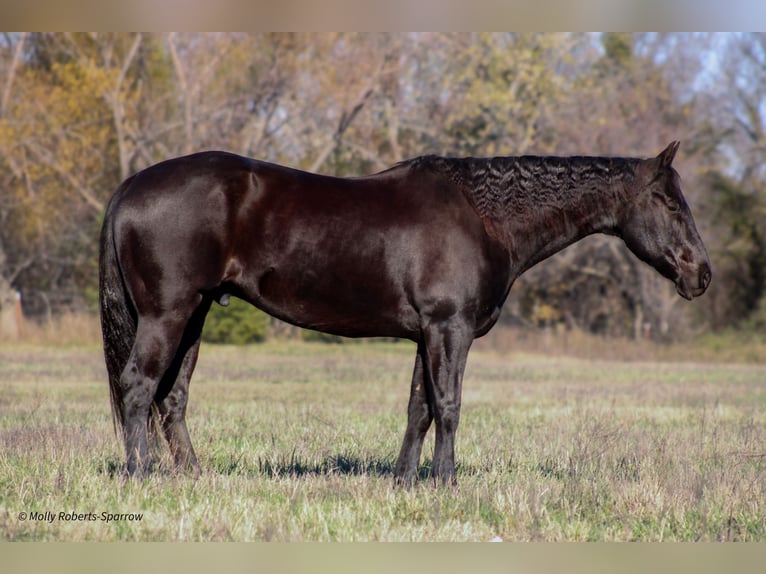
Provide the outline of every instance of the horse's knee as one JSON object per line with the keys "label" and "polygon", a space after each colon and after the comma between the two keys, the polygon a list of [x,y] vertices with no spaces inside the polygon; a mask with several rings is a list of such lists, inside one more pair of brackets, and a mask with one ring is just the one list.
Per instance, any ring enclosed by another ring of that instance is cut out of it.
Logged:
{"label": "horse's knee", "polygon": [[433,419],[428,408],[424,407],[417,413],[412,422],[415,429],[421,434],[425,434],[429,429]]}
{"label": "horse's knee", "polygon": [[441,408],[437,408],[436,423],[445,433],[454,433],[458,426],[460,415],[460,404],[449,403],[451,404],[442,405]]}

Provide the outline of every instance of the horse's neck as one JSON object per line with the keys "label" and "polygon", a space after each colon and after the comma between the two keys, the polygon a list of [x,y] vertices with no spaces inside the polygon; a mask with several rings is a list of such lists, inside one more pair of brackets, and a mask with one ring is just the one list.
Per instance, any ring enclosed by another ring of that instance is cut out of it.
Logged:
{"label": "horse's neck", "polygon": [[483,217],[489,217],[502,231],[501,235],[508,248],[512,265],[518,274],[588,235],[595,233],[615,234],[626,181],[632,178],[635,168],[634,162],[617,158],[524,158],[489,159],[480,180],[474,178],[473,202]]}
{"label": "horse's neck", "polygon": [[583,201],[581,205],[565,205],[561,207],[545,206],[523,216],[513,217],[506,221],[506,233],[512,264],[517,267],[519,274],[587,236],[596,233],[614,234],[616,227],[615,210],[605,209],[615,204],[606,198],[601,202],[594,200]]}

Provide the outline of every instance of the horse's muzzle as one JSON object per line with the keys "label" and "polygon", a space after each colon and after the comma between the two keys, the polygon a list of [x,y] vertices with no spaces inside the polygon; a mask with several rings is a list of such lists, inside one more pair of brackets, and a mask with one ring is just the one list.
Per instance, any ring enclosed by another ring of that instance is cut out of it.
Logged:
{"label": "horse's muzzle", "polygon": [[705,261],[692,273],[680,275],[676,283],[676,289],[679,294],[686,299],[690,300],[703,294],[707,289],[712,279],[712,271],[709,262]]}

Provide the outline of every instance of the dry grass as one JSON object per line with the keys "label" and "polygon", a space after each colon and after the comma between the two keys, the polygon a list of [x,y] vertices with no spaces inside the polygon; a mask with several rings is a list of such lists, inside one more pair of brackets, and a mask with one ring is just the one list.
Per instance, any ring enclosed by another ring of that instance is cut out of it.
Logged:
{"label": "dry grass", "polygon": [[[463,416],[457,440],[459,491],[433,488],[427,479],[410,490],[392,488],[392,468],[404,428],[408,385],[414,351],[411,344],[325,345],[285,342],[245,348],[205,346],[192,389],[189,426],[205,472],[198,481],[170,473],[165,465],[147,481],[126,481],[119,475],[124,456],[112,432],[102,361],[98,348],[0,347],[0,533],[9,540],[491,540],[766,540],[766,367],[754,365],[585,360],[474,349],[466,373]],[[142,521],[20,521],[19,512],[143,513]],[[427,477],[433,445],[429,436],[420,473]]]}
{"label": "dry grass", "polygon": [[[551,329],[522,329],[497,326],[486,336],[475,341],[473,349],[488,352],[572,357],[593,360],[607,357],[612,360],[629,362],[642,361],[672,361],[716,363],[766,363],[766,340],[756,334],[747,332],[732,332],[721,334],[709,334],[678,343],[668,344],[620,338],[605,338],[577,330]],[[4,339],[0,335],[0,344],[10,348],[15,346],[76,347],[93,347],[101,344],[101,335],[98,315],[81,313],[66,313],[41,322],[28,320],[24,322],[21,337],[17,340]],[[300,330],[293,327],[278,328],[275,338],[279,340],[300,338]]]}
{"label": "dry grass", "polygon": [[474,348],[502,353],[508,352],[555,356],[564,356],[595,360],[606,358],[611,360],[628,362],[645,361],[722,363],[766,363],[766,339],[756,333],[744,331],[702,335],[675,343],[662,343],[644,340],[640,341],[624,338],[608,338],[594,335],[578,330],[562,330],[545,329],[533,330],[496,327],[485,337],[476,341]]}
{"label": "dry grass", "polygon": [[22,325],[19,339],[0,338],[0,344],[7,346],[29,345],[65,347],[80,346],[90,346],[100,344],[101,338],[100,326],[98,316],[94,314],[78,313],[65,313],[48,320],[41,321],[25,320]]}

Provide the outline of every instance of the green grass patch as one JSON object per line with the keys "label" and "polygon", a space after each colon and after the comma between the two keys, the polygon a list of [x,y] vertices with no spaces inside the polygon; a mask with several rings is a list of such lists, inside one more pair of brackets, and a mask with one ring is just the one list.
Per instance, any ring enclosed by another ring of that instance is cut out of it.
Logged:
{"label": "green grass patch", "polygon": [[422,480],[410,489],[394,488],[392,472],[404,430],[414,344],[385,342],[328,346],[295,341],[244,347],[205,345],[193,383],[187,421],[204,473],[197,481],[172,471],[164,448],[155,474],[142,482],[123,478],[124,454],[113,433],[103,361],[97,348],[0,347],[0,531],[4,540],[457,541],[518,540],[765,541],[766,531],[766,368],[758,365],[603,361],[523,355],[510,356],[479,349],[471,354],[465,378],[463,414],[457,440],[458,490],[433,487],[428,478],[434,438],[428,435],[420,470]]}

